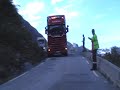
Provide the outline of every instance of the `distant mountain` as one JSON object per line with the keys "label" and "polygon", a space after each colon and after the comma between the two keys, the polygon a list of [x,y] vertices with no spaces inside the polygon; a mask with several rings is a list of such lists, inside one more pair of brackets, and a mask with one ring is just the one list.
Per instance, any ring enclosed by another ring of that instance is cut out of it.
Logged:
{"label": "distant mountain", "polygon": [[105,55],[103,54],[108,53],[112,51],[109,49],[98,49],[98,52],[97,53],[101,55]]}
{"label": "distant mountain", "polygon": [[73,46],[70,42],[69,42],[67,42],[67,46],[69,49],[74,47]]}
{"label": "distant mountain", "polygon": [[[80,53],[83,52],[83,46],[79,46],[78,49],[79,54]],[[86,50],[87,50],[87,49],[86,48]]]}
{"label": "distant mountain", "polygon": [[67,42],[68,52],[69,53],[79,54],[83,51],[83,47],[81,46],[77,46],[79,45],[75,43],[71,44],[70,42]]}

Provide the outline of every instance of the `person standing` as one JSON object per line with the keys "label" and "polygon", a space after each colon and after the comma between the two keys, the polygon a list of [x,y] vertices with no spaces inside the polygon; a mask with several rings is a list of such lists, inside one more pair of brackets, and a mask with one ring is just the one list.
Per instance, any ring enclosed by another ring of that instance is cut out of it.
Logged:
{"label": "person standing", "polygon": [[83,33],[83,42],[82,40],[83,44],[83,53],[85,50],[85,37]]}
{"label": "person standing", "polygon": [[96,30],[92,29],[92,33],[93,37],[92,38],[88,37],[88,39],[90,39],[92,43],[92,56],[93,62],[91,70],[97,70],[97,58],[96,58],[98,47],[99,49],[99,45],[98,41],[96,33],[95,35],[95,31]]}

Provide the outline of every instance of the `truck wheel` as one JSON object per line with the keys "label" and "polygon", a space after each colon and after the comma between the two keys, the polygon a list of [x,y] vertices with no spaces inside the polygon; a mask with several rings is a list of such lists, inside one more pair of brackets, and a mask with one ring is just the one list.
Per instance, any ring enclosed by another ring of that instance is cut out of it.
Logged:
{"label": "truck wheel", "polygon": [[62,55],[67,56],[68,56],[68,53],[65,53]]}
{"label": "truck wheel", "polygon": [[51,55],[48,55],[48,57],[51,57]]}

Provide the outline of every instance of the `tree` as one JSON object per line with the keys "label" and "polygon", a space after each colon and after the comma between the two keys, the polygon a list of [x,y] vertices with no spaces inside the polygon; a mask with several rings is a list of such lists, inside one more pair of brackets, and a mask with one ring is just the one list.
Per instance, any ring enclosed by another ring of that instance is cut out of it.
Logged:
{"label": "tree", "polygon": [[105,53],[103,57],[104,58],[108,60],[114,64],[120,67],[120,53],[118,51],[120,48],[119,48],[115,46],[111,48],[111,52],[109,53]]}

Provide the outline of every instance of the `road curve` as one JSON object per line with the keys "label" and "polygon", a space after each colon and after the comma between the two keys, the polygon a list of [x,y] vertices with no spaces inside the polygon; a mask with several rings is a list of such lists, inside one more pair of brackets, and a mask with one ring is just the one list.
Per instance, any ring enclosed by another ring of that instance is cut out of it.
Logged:
{"label": "road curve", "polygon": [[0,90],[118,90],[120,89],[113,85],[108,81],[97,71],[90,71],[90,67],[91,67],[89,63],[86,58],[83,57],[79,55],[70,55],[72,56],[64,57],[53,57],[49,58],[44,62],[35,67],[29,71],[15,78],[4,84],[0,86]]}

